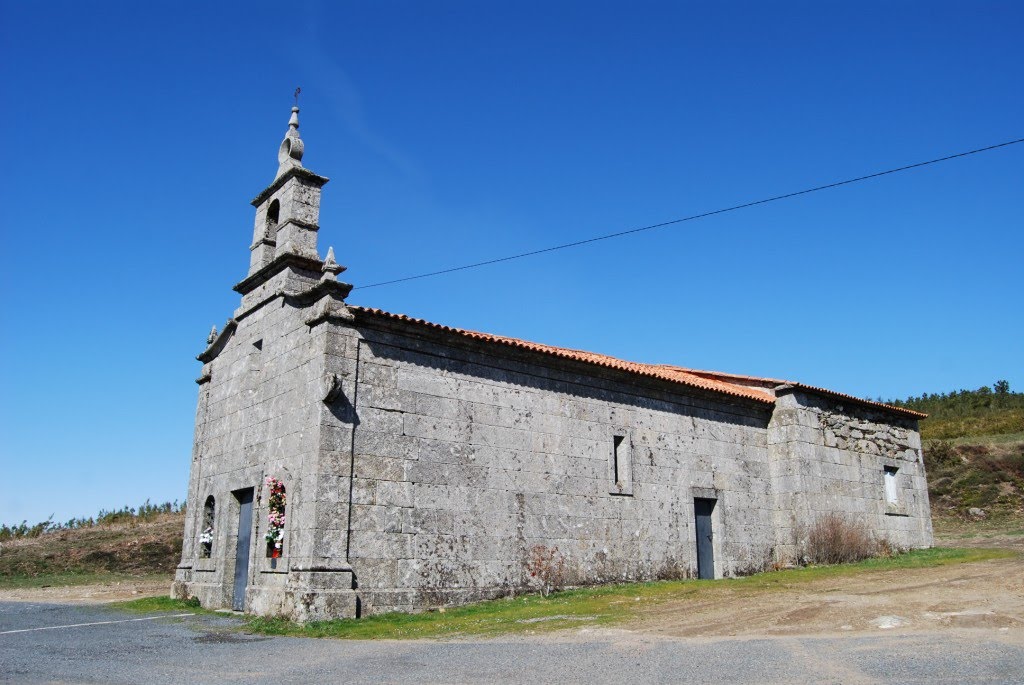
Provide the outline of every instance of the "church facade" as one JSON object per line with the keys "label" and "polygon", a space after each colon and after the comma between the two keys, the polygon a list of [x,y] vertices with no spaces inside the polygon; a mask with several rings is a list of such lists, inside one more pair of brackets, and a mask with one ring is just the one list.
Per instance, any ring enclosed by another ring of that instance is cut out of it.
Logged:
{"label": "church facade", "polygon": [[808,527],[825,514],[840,513],[900,548],[931,546],[932,530],[918,427],[921,414],[794,382],[623,361],[613,357],[448,327],[351,303],[332,249],[321,259],[317,245],[320,193],[327,179],[304,168],[297,107],[293,109],[274,181],[253,200],[256,216],[248,275],[235,286],[241,305],[203,351],[183,550],[171,595],[199,598],[203,605],[308,621],[461,603],[515,593],[554,573],[564,585],[685,577],[727,577],[798,559]]}

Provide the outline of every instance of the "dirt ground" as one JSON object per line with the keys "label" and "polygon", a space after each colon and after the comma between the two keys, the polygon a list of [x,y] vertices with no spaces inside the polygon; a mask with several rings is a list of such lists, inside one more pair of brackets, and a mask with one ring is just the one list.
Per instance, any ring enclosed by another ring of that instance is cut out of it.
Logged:
{"label": "dirt ground", "polygon": [[[986,629],[995,631],[1003,638],[1024,641],[1024,521],[1021,526],[991,526],[949,523],[937,526],[936,545],[954,547],[995,547],[1013,549],[1023,554],[1014,558],[930,568],[886,571],[812,581],[787,589],[755,593],[725,590],[706,600],[686,599],[663,602],[649,606],[620,632],[664,637],[781,636]],[[167,593],[171,578],[151,577],[93,585],[0,590],[0,601],[75,603],[100,603]]]}
{"label": "dirt ground", "polygon": [[[653,606],[626,628],[632,631],[670,637],[693,637],[738,636],[744,637],[818,635],[844,633],[889,632],[898,633],[941,630],[988,629],[1024,644],[1024,555],[1013,558],[929,568],[886,571],[803,583],[792,589],[748,595],[737,592],[706,601],[684,600],[665,602]],[[936,542],[937,546],[1006,548],[1024,553],[1024,526],[982,526],[944,522],[937,526]]]}
{"label": "dirt ground", "polygon": [[889,630],[896,632],[953,628],[993,628],[1005,632],[1015,631],[1024,642],[1024,560],[1017,558],[942,567],[880,572],[862,576],[816,581],[800,585],[799,589],[762,593],[756,596],[716,598],[706,602],[692,601],[666,602],[652,607],[628,627],[632,630],[676,637],[705,636],[789,636]]}
{"label": "dirt ground", "polygon": [[141,578],[115,581],[104,583],[32,588],[0,588],[0,601],[22,601],[27,602],[93,604],[126,600],[169,593],[173,576],[161,577],[146,576]]}

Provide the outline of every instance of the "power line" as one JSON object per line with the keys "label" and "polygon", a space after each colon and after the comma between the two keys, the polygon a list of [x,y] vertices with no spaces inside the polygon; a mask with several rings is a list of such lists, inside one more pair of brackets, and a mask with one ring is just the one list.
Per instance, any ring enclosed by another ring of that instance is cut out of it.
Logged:
{"label": "power line", "polygon": [[1024,142],[1024,137],[985,147],[946,156],[815,187],[784,194],[659,223],[612,233],[526,252],[426,273],[395,279],[357,287],[364,289],[400,283],[491,265],[629,235],[738,210],[859,182],[1001,148]]}

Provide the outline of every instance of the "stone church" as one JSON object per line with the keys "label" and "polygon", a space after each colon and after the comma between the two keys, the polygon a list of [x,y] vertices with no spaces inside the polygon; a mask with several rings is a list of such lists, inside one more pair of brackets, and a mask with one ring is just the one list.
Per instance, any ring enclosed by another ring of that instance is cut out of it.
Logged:
{"label": "stone church", "polygon": [[790,381],[624,361],[610,356],[455,328],[352,304],[332,249],[321,259],[317,244],[320,194],[328,179],[304,168],[297,108],[293,108],[274,180],[251,202],[257,211],[248,274],[234,287],[242,301],[221,331],[214,329],[198,359],[202,362],[182,558],[171,594],[198,598],[204,606],[309,620],[421,609],[506,595],[529,588],[536,572],[559,572],[565,584],[689,577],[724,578],[796,559],[807,527],[824,514],[839,511],[900,548],[931,546],[932,530],[918,427],[921,414]]}

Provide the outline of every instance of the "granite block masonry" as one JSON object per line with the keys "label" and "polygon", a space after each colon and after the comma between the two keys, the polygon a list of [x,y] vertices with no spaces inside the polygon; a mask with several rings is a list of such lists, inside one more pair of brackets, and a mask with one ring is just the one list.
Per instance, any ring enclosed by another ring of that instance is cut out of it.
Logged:
{"label": "granite block masonry", "polygon": [[[796,560],[808,527],[826,513],[841,513],[898,547],[928,547],[933,539],[916,413],[789,381],[628,362],[607,356],[452,328],[347,303],[352,286],[342,283],[333,248],[321,259],[317,248],[320,194],[328,179],[303,168],[297,106],[279,151],[277,177],[255,199],[256,216],[248,274],[235,286],[242,303],[220,331],[213,330],[203,351],[183,550],[171,595],[198,598],[204,605],[304,621],[423,609],[506,595],[534,587],[537,554],[557,561],[566,585],[686,577],[729,577]],[[267,478],[284,483],[284,502],[271,512]]]}

